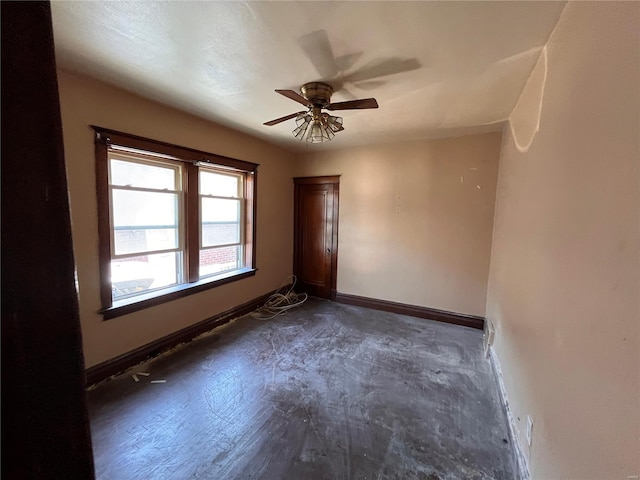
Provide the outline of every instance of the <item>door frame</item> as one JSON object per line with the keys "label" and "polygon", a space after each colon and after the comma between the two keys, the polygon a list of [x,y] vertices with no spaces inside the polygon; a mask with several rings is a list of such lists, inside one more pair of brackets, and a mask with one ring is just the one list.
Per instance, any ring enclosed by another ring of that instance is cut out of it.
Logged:
{"label": "door frame", "polygon": [[83,349],[77,292],[74,274],[75,269],[63,137],[50,2],[7,2],[2,5],[1,32],[2,95],[1,198],[3,205],[1,224],[1,264],[2,285],[1,326],[2,428],[1,435],[1,478],[60,478],[89,480],[95,478],[90,429],[86,399]]}
{"label": "door frame", "polygon": [[333,201],[332,224],[331,257],[330,300],[335,300],[336,296],[337,280],[338,239],[339,188],[340,182],[340,175],[333,175],[331,176],[299,177],[294,177],[294,219],[293,270],[296,275],[300,271],[301,265],[301,259],[299,258],[301,253],[300,245],[299,216],[298,203],[301,186],[306,185],[329,184],[333,184]]}

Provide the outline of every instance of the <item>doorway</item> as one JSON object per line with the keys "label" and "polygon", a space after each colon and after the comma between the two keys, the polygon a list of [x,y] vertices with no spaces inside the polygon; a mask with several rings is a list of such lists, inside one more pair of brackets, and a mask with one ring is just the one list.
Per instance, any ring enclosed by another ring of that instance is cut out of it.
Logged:
{"label": "doorway", "polygon": [[334,299],[336,291],[338,242],[339,180],[340,176],[325,176],[321,177],[302,177],[294,178],[294,273],[297,277],[299,289],[313,296]]}

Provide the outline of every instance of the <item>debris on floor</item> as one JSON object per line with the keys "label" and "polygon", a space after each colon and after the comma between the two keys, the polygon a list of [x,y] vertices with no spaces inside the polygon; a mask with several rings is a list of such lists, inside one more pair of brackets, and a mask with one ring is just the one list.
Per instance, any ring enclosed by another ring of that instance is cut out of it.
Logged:
{"label": "debris on floor", "polygon": [[301,306],[308,298],[307,293],[297,294],[293,291],[297,280],[296,277],[293,275],[288,278],[280,289],[275,293],[271,295],[262,307],[251,313],[252,317],[263,320],[269,320],[275,318],[276,316],[285,314],[290,309]]}

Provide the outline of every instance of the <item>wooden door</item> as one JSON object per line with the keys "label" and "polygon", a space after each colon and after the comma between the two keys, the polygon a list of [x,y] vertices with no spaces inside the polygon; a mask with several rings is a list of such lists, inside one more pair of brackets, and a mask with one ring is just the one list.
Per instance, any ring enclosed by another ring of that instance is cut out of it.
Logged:
{"label": "wooden door", "polygon": [[311,177],[295,178],[294,215],[294,273],[297,277],[298,283],[297,289],[319,298],[334,298],[336,289],[338,216],[339,176]]}

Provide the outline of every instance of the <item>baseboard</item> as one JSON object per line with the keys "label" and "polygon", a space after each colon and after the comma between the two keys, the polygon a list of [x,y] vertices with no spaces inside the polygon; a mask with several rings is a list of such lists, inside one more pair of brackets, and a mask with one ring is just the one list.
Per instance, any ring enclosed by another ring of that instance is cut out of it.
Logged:
{"label": "baseboard", "polygon": [[489,346],[489,356],[494,375],[498,386],[503,407],[506,412],[508,421],[510,438],[514,451],[515,460],[520,474],[520,480],[530,480],[529,470],[524,448],[519,439],[514,415],[509,404],[500,362],[493,348]]}
{"label": "baseboard", "polygon": [[90,386],[119,373],[148,359],[156,356],[182,343],[190,341],[199,335],[249,313],[261,306],[275,292],[270,292],[257,298],[168,335],[114,358],[91,367],[85,370],[86,386]]}
{"label": "baseboard", "polygon": [[485,321],[483,317],[462,314],[424,307],[405,304],[359,296],[337,292],[334,299],[336,302],[353,305],[384,311],[405,315],[459,325],[483,330]]}

